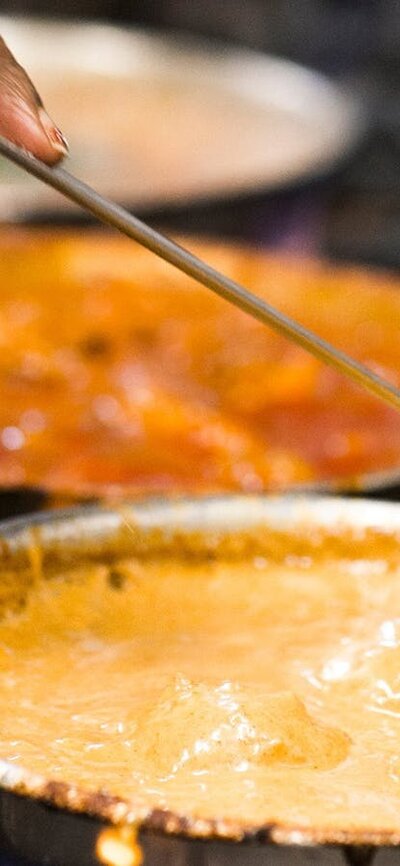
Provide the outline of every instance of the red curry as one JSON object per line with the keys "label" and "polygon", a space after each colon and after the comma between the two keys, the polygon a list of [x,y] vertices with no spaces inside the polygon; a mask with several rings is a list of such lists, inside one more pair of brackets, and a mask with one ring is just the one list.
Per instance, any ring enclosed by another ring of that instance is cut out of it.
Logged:
{"label": "red curry", "polygon": [[[280,337],[128,241],[104,234],[82,235],[20,232],[4,232],[0,237],[0,370],[2,398],[0,408],[0,484],[5,485],[39,485],[61,494],[114,496],[151,491],[203,491],[280,489],[324,479],[352,478],[362,473],[400,466],[400,427],[398,415]],[[189,242],[189,246],[222,270],[400,385],[400,296],[396,279],[362,270],[337,269],[305,261],[284,260],[233,247]]]}

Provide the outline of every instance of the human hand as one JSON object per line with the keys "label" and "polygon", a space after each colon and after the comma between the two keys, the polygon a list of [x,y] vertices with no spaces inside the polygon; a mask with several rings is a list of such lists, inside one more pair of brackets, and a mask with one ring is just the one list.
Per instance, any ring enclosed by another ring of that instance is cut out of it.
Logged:
{"label": "human hand", "polygon": [[15,59],[2,38],[0,36],[0,135],[18,145],[49,165],[59,162],[68,153],[68,145],[62,134],[48,115],[34,86],[23,69]]}

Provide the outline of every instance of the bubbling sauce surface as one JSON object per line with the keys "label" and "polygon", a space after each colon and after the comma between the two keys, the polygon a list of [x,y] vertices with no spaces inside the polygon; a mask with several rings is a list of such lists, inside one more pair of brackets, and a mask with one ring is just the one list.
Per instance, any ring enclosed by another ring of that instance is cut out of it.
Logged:
{"label": "bubbling sauce surface", "polygon": [[[395,412],[299,348],[128,240],[103,234],[37,233],[0,231],[0,483],[5,486],[38,486],[59,500],[98,497],[112,500],[148,493],[183,493],[282,490],[320,480],[347,479],[353,488],[359,475],[400,467],[400,426]],[[400,315],[399,281],[395,277],[260,254],[245,248],[188,240],[188,245],[196,254],[267,301],[400,387],[400,352],[398,334]]]}
{"label": "bubbling sauce surface", "polygon": [[400,822],[400,567],[395,558],[358,556],[356,543],[353,556],[288,555],[275,562],[262,556],[179,561],[160,555],[149,559],[131,558],[110,565],[90,563],[36,584],[21,612],[5,614],[0,624],[0,756],[52,778],[107,791],[151,806],[171,809],[186,815],[238,819],[248,825],[276,821],[300,827],[397,829]]}

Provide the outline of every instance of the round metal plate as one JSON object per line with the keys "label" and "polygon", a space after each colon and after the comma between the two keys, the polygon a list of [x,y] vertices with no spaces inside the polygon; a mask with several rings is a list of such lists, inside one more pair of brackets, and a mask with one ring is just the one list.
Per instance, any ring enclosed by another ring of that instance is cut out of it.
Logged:
{"label": "round metal plate", "polygon": [[[48,110],[70,141],[70,169],[105,194],[136,207],[157,207],[263,191],[271,191],[326,172],[354,146],[364,124],[359,103],[320,75],[282,59],[156,33],[120,29],[98,24],[52,23],[38,19],[16,19],[0,16],[0,32],[36,84]],[[2,161],[0,165],[0,218],[9,219],[42,212],[66,210],[72,207],[59,195]]]}

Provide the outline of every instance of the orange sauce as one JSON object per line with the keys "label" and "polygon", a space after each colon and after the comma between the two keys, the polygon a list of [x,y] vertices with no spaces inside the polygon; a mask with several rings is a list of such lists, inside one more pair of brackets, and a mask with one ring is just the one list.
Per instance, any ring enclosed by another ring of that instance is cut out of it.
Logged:
{"label": "orange sauce", "polygon": [[[400,564],[395,539],[391,557],[377,543],[368,552],[356,537],[346,550],[336,551],[328,542],[311,540],[296,546],[289,543],[275,555],[192,555],[190,560],[166,553],[128,559],[112,564],[88,563],[34,584],[23,611],[5,614],[0,624],[0,757],[51,778],[125,797],[142,807],[176,810],[181,815],[239,820],[249,826],[278,821],[301,828],[398,829],[400,804],[400,579]],[[103,861],[110,849],[118,839],[108,838]]]}
{"label": "orange sauce", "polygon": [[[315,480],[344,478],[350,480],[360,473],[400,467],[400,426],[396,414],[297,348],[128,241],[104,235],[70,236],[5,232],[0,236],[0,378],[2,398],[0,408],[0,483],[11,485],[38,484],[56,493],[117,497],[129,493],[280,489]],[[188,243],[204,258],[399,385],[400,353],[397,324],[400,318],[400,295],[396,279],[355,270],[336,270],[307,262],[276,259],[233,247]]]}

